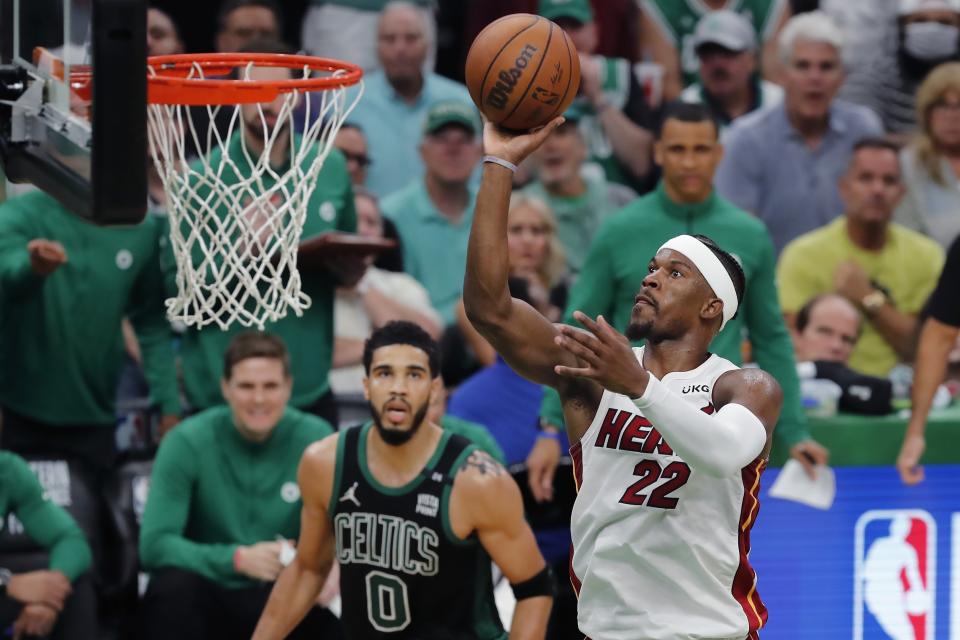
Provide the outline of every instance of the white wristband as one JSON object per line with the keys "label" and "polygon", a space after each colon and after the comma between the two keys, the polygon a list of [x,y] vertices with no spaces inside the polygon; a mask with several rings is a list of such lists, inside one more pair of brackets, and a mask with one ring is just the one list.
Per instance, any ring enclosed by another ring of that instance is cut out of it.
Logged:
{"label": "white wristband", "polygon": [[511,172],[516,173],[518,166],[504,159],[495,156],[489,155],[485,155],[482,159],[483,162],[489,162],[503,167],[509,169]]}

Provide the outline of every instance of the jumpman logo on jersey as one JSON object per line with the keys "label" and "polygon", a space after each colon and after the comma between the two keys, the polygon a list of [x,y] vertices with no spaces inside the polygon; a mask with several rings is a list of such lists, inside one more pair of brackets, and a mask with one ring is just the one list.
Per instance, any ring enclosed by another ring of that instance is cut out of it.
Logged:
{"label": "jumpman logo on jersey", "polygon": [[355,495],[355,493],[358,487],[358,482],[355,481],[351,487],[345,491],[339,500],[339,502],[352,501],[357,507],[361,507],[361,503]]}

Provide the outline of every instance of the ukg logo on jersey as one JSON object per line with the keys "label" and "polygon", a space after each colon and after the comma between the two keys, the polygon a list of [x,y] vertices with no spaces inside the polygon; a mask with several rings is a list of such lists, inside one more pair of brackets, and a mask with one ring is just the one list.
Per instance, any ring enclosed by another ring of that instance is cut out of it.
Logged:
{"label": "ukg logo on jersey", "polygon": [[855,526],[854,619],[853,640],[891,639],[896,640],[933,640],[935,624],[936,546],[936,523],[928,512],[920,510],[873,510],[862,513]]}

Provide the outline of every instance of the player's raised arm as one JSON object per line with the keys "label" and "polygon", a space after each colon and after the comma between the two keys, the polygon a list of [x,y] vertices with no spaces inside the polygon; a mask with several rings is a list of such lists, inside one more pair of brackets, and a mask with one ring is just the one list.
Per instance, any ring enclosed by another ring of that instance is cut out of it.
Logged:
{"label": "player's raised arm", "polygon": [[505,468],[484,451],[476,450],[470,456],[459,472],[455,481],[451,520],[465,520],[477,534],[481,544],[509,581],[517,601],[510,627],[510,640],[540,640],[544,639],[553,601],[555,579],[537,547],[534,535],[524,516],[522,499],[519,488]]}
{"label": "player's raised arm", "polygon": [[[484,145],[485,159],[482,180],[477,199],[469,244],[463,298],[466,315],[475,328],[518,373],[537,383],[555,386],[563,381],[554,372],[554,365],[571,361],[571,356],[554,344],[553,339],[557,332],[553,325],[530,305],[511,297],[508,288],[509,264],[507,244],[507,218],[512,186],[512,172],[508,165],[517,165],[539,146],[563,120],[558,117],[535,133],[512,136],[489,122],[484,122]],[[486,159],[490,157],[505,161],[504,165]]]}
{"label": "player's raised arm", "polygon": [[303,504],[296,559],[279,575],[253,636],[253,640],[285,639],[313,606],[323,586],[334,560],[334,531],[326,509],[331,495],[338,435],[334,434],[312,445],[304,452],[298,471],[298,478]]}

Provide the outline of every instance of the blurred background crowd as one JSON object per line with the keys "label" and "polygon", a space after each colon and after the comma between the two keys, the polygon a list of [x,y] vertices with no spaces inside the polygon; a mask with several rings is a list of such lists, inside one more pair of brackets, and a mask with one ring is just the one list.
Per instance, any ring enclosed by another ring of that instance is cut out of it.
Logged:
{"label": "blurred background crowd", "polygon": [[[417,0],[231,0],[190,4],[158,0],[148,8],[148,53],[302,51],[363,66],[364,88],[321,172],[304,236],[333,229],[398,243],[349,274],[330,266],[302,275],[313,306],[301,317],[289,317],[266,327],[287,345],[292,383],[289,405],[335,429],[370,418],[362,392],[364,339],[392,319],[416,322],[441,343],[446,394],[430,409],[433,421],[469,433],[518,477],[543,555],[562,574],[567,560],[569,511],[574,496],[562,416],[555,395],[517,376],[470,325],[461,306],[463,274],[481,161],[481,120],[462,81],[465,56],[477,32],[500,16],[525,11],[549,17],[568,33],[580,52],[581,88],[563,123],[516,175],[508,228],[512,292],[555,321],[571,321],[573,310],[606,315],[622,330],[652,250],[677,233],[707,234],[742,261],[748,289],[739,315],[716,339],[713,350],[737,363],[756,364],[777,376],[786,398],[775,446],[812,470],[831,453],[809,435],[807,416],[846,412],[881,416],[914,405],[898,465],[905,482],[919,481],[925,419],[931,408],[950,405],[957,390],[960,252],[960,0]],[[192,569],[229,588],[254,579],[243,566],[218,567],[213,552],[138,541],[139,533],[156,446],[189,415],[242,401],[222,363],[240,328],[185,329],[168,324],[162,310],[176,271],[163,254],[165,196],[159,175],[149,166],[150,214],[137,228],[95,229],[73,218],[43,193],[10,188],[0,211],[0,285],[5,339],[0,342],[1,447],[28,458],[49,496],[66,487],[66,505],[88,540],[93,556],[41,576],[79,611],[99,612],[105,636],[138,637],[133,614],[141,563]],[[64,540],[77,545],[76,525],[60,523],[61,538],[26,541],[22,527],[9,526],[0,542],[0,565],[23,573]],[[212,546],[192,512],[175,524],[152,519],[151,535],[168,535],[185,544]],[[576,637],[572,591],[564,584],[551,637]],[[717,145],[686,149],[684,127],[715,122]],[[167,470],[164,482],[189,482],[189,472]],[[229,547],[277,541],[237,539]]]}

